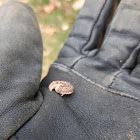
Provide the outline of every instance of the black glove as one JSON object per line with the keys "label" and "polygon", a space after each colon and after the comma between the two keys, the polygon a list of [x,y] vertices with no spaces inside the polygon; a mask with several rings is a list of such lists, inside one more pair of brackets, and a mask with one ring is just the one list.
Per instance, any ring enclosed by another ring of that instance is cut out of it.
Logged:
{"label": "black glove", "polygon": [[[80,13],[68,38],[55,63],[51,65],[48,75],[41,83],[39,88],[39,82],[41,70],[42,50],[42,46],[40,34],[36,20],[30,8],[18,2],[13,1],[5,3],[0,9],[0,35],[1,49],[0,53],[1,75],[1,96],[0,109],[1,113],[0,120],[0,132],[1,140],[9,139],[12,140],[92,140],[130,140],[132,139],[139,140],[140,136],[140,105],[139,101],[140,87],[140,56],[139,52],[140,26],[139,27],[140,19],[140,0],[122,0],[107,30],[100,49],[98,47],[100,35],[105,29],[113,6],[116,0],[86,0],[85,4]],[[62,97],[57,93],[49,91],[48,87],[51,82],[60,80],[69,82],[75,87],[73,95],[65,95]]]}
{"label": "black glove", "polygon": [[4,140],[10,137],[14,133],[34,115],[40,107],[43,101],[42,93],[38,91],[40,80],[41,75],[42,59],[42,41],[40,31],[34,14],[31,8],[22,3],[17,2],[13,0],[9,0],[3,4],[0,8],[0,140]]}

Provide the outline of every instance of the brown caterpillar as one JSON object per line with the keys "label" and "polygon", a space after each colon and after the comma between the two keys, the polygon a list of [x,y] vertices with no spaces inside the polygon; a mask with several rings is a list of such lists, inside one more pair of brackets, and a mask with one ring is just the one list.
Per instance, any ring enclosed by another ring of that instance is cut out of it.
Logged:
{"label": "brown caterpillar", "polygon": [[73,85],[68,82],[64,81],[53,81],[49,86],[49,90],[52,91],[54,89],[57,93],[61,94],[61,96],[65,95],[66,94],[72,94],[74,90],[74,89]]}

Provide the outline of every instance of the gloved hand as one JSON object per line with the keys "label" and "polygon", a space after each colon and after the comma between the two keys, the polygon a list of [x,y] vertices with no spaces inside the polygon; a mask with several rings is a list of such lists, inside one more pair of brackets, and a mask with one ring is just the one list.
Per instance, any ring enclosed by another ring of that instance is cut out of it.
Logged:
{"label": "gloved hand", "polygon": [[[58,59],[51,66],[47,77],[43,80],[39,87],[39,82],[41,73],[42,51],[42,46],[41,37],[35,17],[31,9],[27,6],[21,3],[14,1],[7,1],[0,9],[0,45],[1,49],[0,54],[1,75],[0,79],[1,83],[0,106],[0,139],[3,140],[7,139],[14,140],[95,140],[124,140],[129,140],[133,139],[138,140],[140,137],[140,67],[139,41],[140,37],[140,13],[139,9],[140,5],[140,0],[121,0],[116,12],[106,32],[100,48],[98,47],[101,33],[105,31],[106,25],[112,13],[111,10],[116,1],[114,0],[86,0],[84,6],[81,10],[72,30],[64,46],[59,55]],[[75,87],[73,95],[66,95],[62,97],[57,93],[49,91],[48,87],[50,83],[57,80],[70,82]]]}

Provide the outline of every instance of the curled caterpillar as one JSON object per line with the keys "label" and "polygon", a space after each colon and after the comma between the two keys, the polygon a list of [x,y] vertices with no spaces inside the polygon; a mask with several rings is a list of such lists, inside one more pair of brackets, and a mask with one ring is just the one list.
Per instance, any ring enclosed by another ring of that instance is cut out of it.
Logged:
{"label": "curled caterpillar", "polygon": [[49,85],[49,89],[50,91],[54,90],[58,93],[62,95],[61,96],[65,95],[66,94],[72,94],[74,90],[74,89],[73,85],[68,82],[64,81],[54,81]]}

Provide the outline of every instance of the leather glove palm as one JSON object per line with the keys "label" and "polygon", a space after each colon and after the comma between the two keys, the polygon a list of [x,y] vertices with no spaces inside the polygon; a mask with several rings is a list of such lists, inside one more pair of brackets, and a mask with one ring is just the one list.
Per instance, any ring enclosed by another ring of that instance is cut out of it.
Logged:
{"label": "leather glove palm", "polygon": [[[3,128],[0,132],[2,139],[5,139],[15,133],[10,139],[33,140],[68,140],[72,139],[76,140],[95,139],[111,139],[115,140],[122,139],[139,139],[140,135],[139,129],[140,127],[139,119],[140,113],[139,94],[140,76],[140,68],[139,64],[140,60],[139,50],[140,28],[139,24],[140,20],[140,14],[139,10],[140,4],[139,0],[122,0],[107,30],[102,43],[101,48],[98,48],[98,42],[101,32],[104,31],[106,23],[111,11],[111,8],[115,1],[113,0],[87,0],[84,6],[81,10],[72,30],[68,38],[55,63],[51,65],[48,75],[41,83],[39,88],[39,80],[41,67],[42,51],[41,37],[34,17],[28,7],[16,2],[10,2],[6,4],[6,8],[0,8],[5,10],[9,4],[10,8],[13,6],[18,14],[14,13],[15,20],[12,20],[0,23],[3,25],[0,32],[0,39],[5,40],[4,44],[8,46],[3,47],[4,55],[1,55],[1,60],[3,60],[4,66],[2,67],[1,74],[3,78],[1,86],[4,89],[1,95],[4,101],[1,113],[4,109],[4,118],[1,122]],[[67,81],[73,84],[75,88],[73,95],[61,97],[59,94],[49,92],[48,87],[50,82],[59,80]],[[11,13],[1,18],[7,20]],[[7,93],[7,99],[4,95],[3,92]],[[27,28],[20,28],[22,24]],[[7,35],[7,26],[10,28]],[[12,22],[13,28],[9,26]],[[11,111],[10,118],[8,118],[9,114]],[[8,88],[6,85],[12,85]],[[16,91],[12,90],[16,87]],[[6,101],[9,102],[8,107]],[[18,9],[19,5],[22,7]],[[18,24],[16,27],[14,23]],[[33,27],[33,29],[26,27]],[[12,66],[8,67],[10,63]]]}

